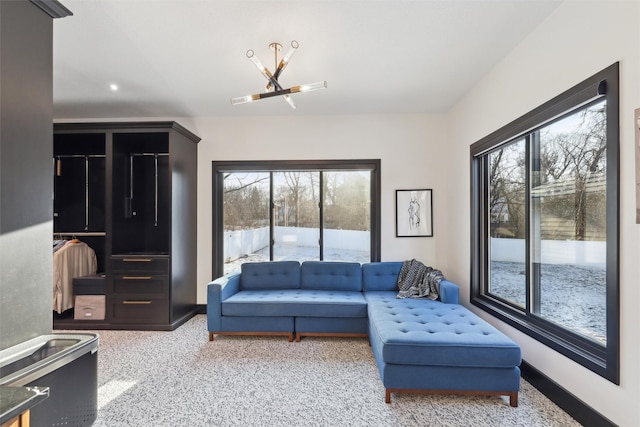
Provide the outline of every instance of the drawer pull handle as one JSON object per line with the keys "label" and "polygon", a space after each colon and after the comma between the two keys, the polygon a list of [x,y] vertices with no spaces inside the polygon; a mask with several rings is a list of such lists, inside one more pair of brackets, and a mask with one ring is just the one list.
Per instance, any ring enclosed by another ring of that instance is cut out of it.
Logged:
{"label": "drawer pull handle", "polygon": [[134,305],[148,305],[152,303],[152,301],[139,301],[125,300],[121,303],[125,304]]}
{"label": "drawer pull handle", "polygon": [[123,262],[151,262],[154,260],[147,258],[125,258],[124,257]]}
{"label": "drawer pull handle", "polygon": [[126,280],[151,280],[152,278],[152,276],[123,276],[123,279]]}

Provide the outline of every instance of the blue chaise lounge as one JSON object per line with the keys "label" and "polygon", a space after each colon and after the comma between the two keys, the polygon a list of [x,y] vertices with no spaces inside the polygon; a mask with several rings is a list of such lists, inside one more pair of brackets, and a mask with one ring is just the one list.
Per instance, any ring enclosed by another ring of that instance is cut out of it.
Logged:
{"label": "blue chaise lounge", "polygon": [[363,264],[364,293],[368,303],[369,338],[386,394],[385,401],[389,404],[393,392],[452,394],[488,394],[509,396],[511,406],[517,406],[520,377],[521,350],[519,346],[505,335],[458,303],[458,287],[445,280],[440,283],[440,301],[425,299],[397,299],[397,279],[402,263],[387,263]]}

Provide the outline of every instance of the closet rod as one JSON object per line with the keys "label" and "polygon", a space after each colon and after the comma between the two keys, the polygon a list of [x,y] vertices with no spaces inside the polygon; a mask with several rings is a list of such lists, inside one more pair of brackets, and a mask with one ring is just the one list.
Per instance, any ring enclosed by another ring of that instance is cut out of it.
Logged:
{"label": "closet rod", "polygon": [[85,230],[89,230],[89,204],[90,206],[89,197],[89,158],[87,155],[85,158]]}
{"label": "closet rod", "polygon": [[57,159],[58,158],[83,158],[87,157],[94,158],[103,158],[107,156],[103,154],[86,154],[88,155],[82,154],[71,154],[69,155],[57,155],[53,156]]}
{"label": "closet rod", "polygon": [[157,227],[158,225],[158,158],[159,155],[157,153],[154,157],[155,179],[155,188],[154,209],[154,226]]}
{"label": "closet rod", "polygon": [[66,237],[83,236],[85,237],[90,236],[106,236],[106,232],[55,232],[54,231],[53,236],[62,236]]}
{"label": "closet rod", "polygon": [[169,153],[146,153],[142,152],[144,153],[131,153],[131,156],[137,156],[135,157],[146,156],[160,156],[164,157],[165,156],[169,156]]}

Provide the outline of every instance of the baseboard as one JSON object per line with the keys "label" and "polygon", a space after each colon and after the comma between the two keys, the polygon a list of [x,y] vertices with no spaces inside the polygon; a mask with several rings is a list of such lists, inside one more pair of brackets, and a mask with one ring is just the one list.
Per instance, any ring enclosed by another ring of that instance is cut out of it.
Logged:
{"label": "baseboard", "polygon": [[206,304],[198,304],[196,308],[196,314],[206,314],[207,310],[206,311],[207,307]]}
{"label": "baseboard", "polygon": [[594,427],[607,426],[605,427],[617,426],[612,422],[579,399],[571,393],[556,383],[532,366],[523,360],[520,367],[521,371],[521,376],[549,399],[561,408],[577,421],[584,426]]}

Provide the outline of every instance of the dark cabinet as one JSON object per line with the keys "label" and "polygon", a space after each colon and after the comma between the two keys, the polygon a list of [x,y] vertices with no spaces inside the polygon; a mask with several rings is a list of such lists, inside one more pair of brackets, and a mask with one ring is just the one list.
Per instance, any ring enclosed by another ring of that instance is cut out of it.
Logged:
{"label": "dark cabinet", "polygon": [[[146,122],[142,123],[95,123],[55,124],[54,173],[55,178],[54,203],[54,231],[65,234],[72,233],[82,240],[103,239],[95,242],[99,266],[104,266],[105,277],[106,315],[103,324],[75,322],[90,328],[137,329],[174,329],[196,313],[196,233],[197,143],[199,138],[175,122]],[[69,321],[54,319],[54,327],[66,327]]]}

